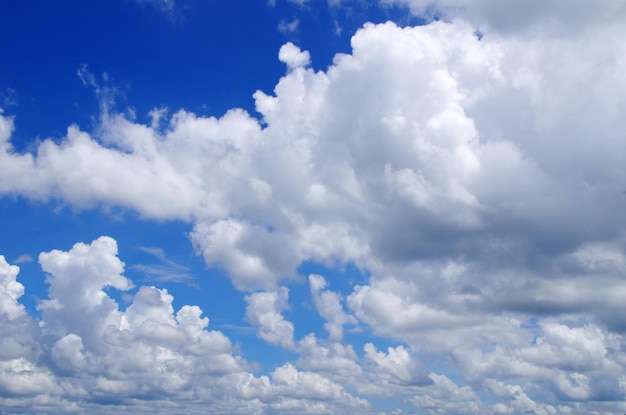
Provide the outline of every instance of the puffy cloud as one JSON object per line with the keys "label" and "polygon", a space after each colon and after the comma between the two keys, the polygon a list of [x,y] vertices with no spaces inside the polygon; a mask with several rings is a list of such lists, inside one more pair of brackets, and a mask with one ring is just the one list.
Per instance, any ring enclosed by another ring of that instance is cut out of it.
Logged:
{"label": "puffy cloud", "polygon": [[[204,341],[222,350],[206,370],[236,376],[248,395],[269,403],[273,380],[281,386],[318,385],[324,397],[331,382],[351,382],[360,367],[351,347],[339,343],[344,325],[355,321],[375,334],[405,343],[382,353],[369,346],[365,353],[374,368],[389,366],[382,378],[408,384],[411,376],[399,368],[413,350],[442,359],[459,370],[458,381],[430,372],[431,385],[410,385],[412,403],[422,411],[461,413],[552,412],[587,413],[593,410],[618,413],[624,392],[624,236],[624,120],[626,95],[623,2],[535,2],[529,3],[402,0],[387,3],[405,4],[419,14],[433,5],[451,18],[418,27],[367,24],[352,37],[352,53],[337,55],[326,72],[307,68],[311,56],[291,43],[282,47],[278,57],[289,67],[272,92],[255,92],[254,99],[261,121],[236,108],[217,118],[176,111],[163,130],[107,112],[93,135],[71,126],[65,138],[44,140],[30,153],[16,153],[10,143],[15,119],[0,113],[0,192],[85,207],[100,205],[130,208],[149,218],[188,220],[194,227],[190,239],[209,265],[223,266],[237,288],[247,292],[247,317],[266,341],[301,353],[300,363],[308,370],[324,371],[324,381],[285,365],[273,379],[249,377],[225,348],[227,343],[219,334],[201,334],[192,355],[207,351]],[[103,241],[41,256],[42,267],[52,275],[50,299],[42,303],[44,333],[55,338],[49,350],[57,371],[72,371],[90,361],[95,346],[105,349],[101,337],[124,344],[130,338],[137,344],[127,364],[140,367],[153,342],[163,348],[153,356],[155,366],[182,359],[173,345],[206,331],[196,309],[173,313],[169,292],[143,287],[124,313],[102,288],[130,289],[110,240]],[[314,305],[327,323],[330,341],[324,344],[309,336],[296,343],[293,324],[284,317],[288,297],[284,284],[296,275],[297,266],[308,259],[332,266],[353,263],[369,277],[347,294],[328,291],[325,279],[310,279]],[[2,306],[19,318],[21,311],[7,282]],[[117,379],[92,383],[103,391],[135,390]],[[84,291],[72,293],[67,282],[74,273],[93,274],[93,278],[75,282]],[[272,410],[317,410],[285,399]],[[183,395],[187,376],[169,378]],[[17,369],[27,358],[16,354],[10,366]],[[481,404],[478,392],[488,394],[494,405]],[[166,380],[154,374],[150,391]],[[123,373],[124,367],[111,367],[109,373]],[[97,321],[88,326],[81,315]]]}
{"label": "puffy cloud", "polygon": [[280,48],[279,53],[279,60],[283,62],[287,65],[290,70],[306,66],[310,63],[310,55],[308,51],[303,51],[292,43],[288,42]]}
{"label": "puffy cloud", "polygon": [[68,252],[56,250],[39,255],[42,268],[49,273],[49,298],[41,303],[44,340],[50,343],[50,365],[59,374],[75,374],[81,372],[83,376],[70,378],[74,390],[85,390],[90,399],[96,400],[109,396],[112,401],[132,399],[163,393],[168,395],[191,396],[189,386],[196,378],[242,372],[246,363],[233,354],[230,342],[221,332],[205,330],[209,323],[197,306],[184,306],[176,313],[172,306],[173,297],[165,290],[147,286],[141,287],[126,310],[121,312],[117,303],[103,290],[106,286],[127,291],[133,284],[122,275],[124,264],[118,259],[116,241],[108,237],[101,237],[90,244],[78,243]]}
{"label": "puffy cloud", "polygon": [[[353,396],[340,385],[321,374],[299,370],[289,363],[276,368],[269,376],[256,377],[248,372],[247,362],[235,353],[229,338],[219,331],[208,330],[209,320],[198,306],[185,305],[176,311],[173,307],[173,297],[167,290],[149,286],[140,286],[128,308],[122,311],[116,301],[103,290],[107,287],[122,290],[132,290],[132,282],[123,276],[124,265],[117,257],[117,242],[109,237],[101,237],[89,244],[77,243],[68,251],[55,250],[39,255],[42,268],[48,272],[49,298],[41,302],[41,331],[17,301],[25,288],[16,279],[19,269],[0,258],[0,325],[3,335],[0,357],[0,389],[3,395],[3,409],[31,412],[73,407],[78,411],[107,412],[111,405],[120,405],[134,413],[170,413],[173,408],[189,413],[199,413],[208,409],[233,413],[274,413],[295,414],[303,410],[313,413],[335,413],[353,410],[365,413],[373,413],[367,401]],[[278,314],[286,306],[287,289],[276,292],[252,294],[248,299],[250,305],[248,317],[262,323],[261,334],[287,337],[292,340],[284,346],[293,347],[293,327]],[[280,321],[275,325],[274,312]]]}
{"label": "puffy cloud", "polygon": [[288,308],[288,289],[282,286],[278,291],[258,292],[249,295],[245,297],[247,303],[246,316],[249,322],[254,326],[259,326],[259,337],[272,344],[276,344],[288,349],[294,348],[294,328],[293,323],[285,319],[281,313]]}
{"label": "puffy cloud", "polygon": [[133,284],[122,275],[124,264],[117,258],[117,242],[109,237],[102,237],[90,244],[78,243],[68,252],[57,250],[40,254],[39,261],[43,270],[49,274],[48,282],[50,283],[49,298],[41,302],[38,307],[42,312],[45,323],[44,332],[52,336],[63,337],[71,333],[77,334],[92,348],[97,349],[100,345],[102,336],[109,327],[119,327],[122,316],[115,301],[106,294],[104,287],[110,287],[120,290],[129,290]]}
{"label": "puffy cloud", "polygon": [[475,414],[487,412],[477,394],[469,386],[459,386],[444,375],[431,374],[432,385],[427,387],[423,392],[410,398],[411,403],[420,410],[430,414],[443,413],[459,415]]}
{"label": "puffy cloud", "polygon": [[[4,256],[0,255],[0,328],[3,334],[0,340],[0,362],[7,371],[13,371],[28,361],[22,359],[36,359],[40,353],[40,347],[36,340],[40,332],[37,325],[26,312],[24,306],[19,302],[19,298],[24,294],[24,286],[17,279],[19,267],[7,263]],[[7,382],[1,387],[5,390],[12,388],[7,377]],[[15,373],[20,374],[18,369]]]}
{"label": "puffy cloud", "polygon": [[389,347],[387,353],[377,351],[375,347],[372,343],[367,343],[364,347],[366,361],[375,367],[374,372],[385,381],[393,384],[410,385],[429,385],[433,381],[428,377],[426,372],[402,345],[395,348]]}
{"label": "puffy cloud", "polygon": [[[220,119],[203,118],[181,111],[171,118],[172,130],[166,139],[150,128],[130,121],[121,116],[104,116],[100,142],[72,125],[61,145],[51,140],[44,140],[37,149],[37,156],[13,154],[8,139],[13,128],[13,119],[2,116],[0,141],[3,148],[0,190],[4,192],[18,192],[38,200],[61,199],[78,207],[87,207],[98,203],[121,206],[134,209],[144,216],[161,219],[187,219],[202,214],[210,217],[228,212],[221,201],[227,189],[217,185],[231,169],[242,166],[236,159],[243,155],[237,148],[239,140],[253,139],[259,127],[257,123],[241,111],[232,111]],[[206,163],[194,158],[199,152],[204,154]],[[204,187],[209,191],[205,198],[197,191]],[[147,186],[157,182],[159,186]],[[214,162],[205,157],[214,158]]]}
{"label": "puffy cloud", "polygon": [[355,318],[344,311],[341,297],[338,293],[327,290],[326,288],[328,284],[324,277],[312,273],[309,277],[310,290],[313,298],[314,304],[318,312],[326,321],[324,328],[329,332],[329,340],[334,341],[341,341],[343,337],[343,325],[353,325],[358,322]]}
{"label": "puffy cloud", "polygon": [[10,319],[14,319],[24,314],[24,308],[17,300],[24,294],[24,287],[21,283],[17,282],[16,277],[19,272],[19,267],[7,263],[4,256],[0,256],[0,300],[0,315],[6,315]]}
{"label": "puffy cloud", "polygon": [[292,238],[277,233],[273,233],[264,227],[231,218],[209,224],[205,222],[197,223],[190,235],[192,242],[203,255],[208,264],[220,264],[228,270],[232,281],[236,288],[243,290],[249,290],[265,288],[275,288],[279,280],[294,276],[294,268],[298,265],[299,254],[290,243]]}
{"label": "puffy cloud", "polygon": [[42,352],[39,340],[41,333],[37,325],[26,312],[24,306],[18,302],[24,291],[24,286],[16,280],[20,268],[7,263],[4,256],[0,255],[0,330],[2,334],[0,341],[0,394],[4,397],[17,400],[23,398],[28,400],[41,394],[45,394],[57,389],[53,374],[48,370],[37,366],[36,362],[41,356]]}
{"label": "puffy cloud", "polygon": [[330,341],[326,344],[322,344],[313,333],[307,335],[298,342],[297,348],[300,358],[297,363],[301,366],[317,373],[323,373],[333,378],[352,384],[358,384],[364,372],[360,365],[358,357],[352,346]]}
{"label": "puffy cloud", "polygon": [[551,414],[558,413],[556,408],[551,405],[545,405],[536,402],[529,397],[521,386],[517,385],[510,385],[488,379],[487,384],[487,390],[496,396],[503,399],[505,403],[499,403],[492,406],[492,411],[497,414],[503,413],[528,412],[539,414]]}

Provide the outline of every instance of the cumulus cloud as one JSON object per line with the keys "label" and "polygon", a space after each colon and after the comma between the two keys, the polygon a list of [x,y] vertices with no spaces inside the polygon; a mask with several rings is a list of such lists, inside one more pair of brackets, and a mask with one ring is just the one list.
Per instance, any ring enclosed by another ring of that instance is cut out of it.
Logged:
{"label": "cumulus cloud", "polygon": [[[526,4],[450,1],[436,2],[397,0],[419,14],[429,10],[449,16],[425,26],[402,28],[393,23],[367,24],[353,36],[351,54],[338,54],[326,72],[310,69],[310,54],[289,42],[280,49],[279,58],[288,68],[273,90],[253,94],[261,121],[236,108],[217,118],[178,111],[166,120],[167,128],[144,125],[120,114],[107,114],[94,134],[71,125],[65,137],[41,141],[32,153],[17,153],[11,145],[15,117],[0,113],[0,192],[85,208],[103,205],[131,209],[148,218],[186,220],[193,228],[189,238],[208,264],[225,268],[237,289],[248,292],[246,316],[267,342],[302,353],[301,365],[327,371],[333,382],[359,372],[355,349],[341,344],[344,325],[359,324],[378,335],[405,343],[384,352],[368,345],[364,356],[390,384],[422,388],[408,399],[420,410],[453,413],[502,413],[520,411],[585,413],[598,409],[617,414],[624,396],[625,265],[624,168],[626,145],[623,138],[626,95],[623,2],[584,3],[535,2]],[[55,339],[49,350],[54,370],[72,371],[88,363],[103,337],[125,344],[128,339],[147,349],[153,341],[164,347],[159,364],[179,357],[171,349],[193,328],[207,338],[196,308],[174,315],[169,293],[155,288],[140,288],[133,305],[122,313],[102,287],[131,290],[111,239],[40,256],[42,267],[52,276],[50,298],[41,303],[44,334]],[[305,260],[332,266],[353,263],[369,276],[344,296],[329,290],[322,276],[309,279],[314,305],[326,322],[330,340],[326,345],[313,336],[294,341],[294,324],[283,316],[288,304],[287,285]],[[271,378],[248,378],[253,392],[272,390],[271,383],[296,386],[319,380],[321,395],[332,385],[285,365]],[[402,369],[402,362],[415,350],[445,359],[459,371],[459,382],[441,374]],[[241,364],[226,347],[214,365],[243,379]],[[12,316],[20,316],[15,283],[4,295]],[[137,390],[113,380],[94,384],[102,391]],[[20,355],[10,361],[11,374],[35,361]],[[78,283],[82,294],[69,289],[78,272],[94,276]],[[284,399],[277,408],[310,408]],[[498,402],[490,406],[480,400],[481,393]],[[176,390],[187,391],[184,373]],[[153,389],[166,380],[154,374]],[[42,385],[52,375],[41,371]],[[98,321],[89,326],[80,316]]]}
{"label": "cumulus cloud", "polygon": [[341,341],[343,337],[343,325],[354,325],[358,322],[354,317],[348,314],[344,311],[341,296],[337,293],[326,289],[328,284],[324,277],[312,273],[309,277],[310,290],[313,298],[314,304],[318,312],[326,321],[324,326],[329,335],[329,340],[334,341]]}
{"label": "cumulus cloud", "polygon": [[408,351],[401,345],[395,348],[389,347],[387,353],[378,351],[372,343],[367,343],[364,347],[366,361],[375,367],[375,373],[384,380],[391,383],[399,383],[405,385],[427,385],[432,383],[432,379],[428,378],[425,370],[419,366],[418,362],[410,356]]}
{"label": "cumulus cloud", "polygon": [[359,361],[359,358],[352,345],[331,341],[325,343],[320,341],[312,332],[299,341],[297,350],[300,356],[298,364],[308,369],[319,373],[323,373],[333,378],[340,380],[349,384],[359,384],[364,372]]}
{"label": "cumulus cloud", "polygon": [[289,349],[294,348],[294,328],[293,323],[285,319],[282,313],[288,306],[288,289],[282,286],[278,291],[264,292],[260,292],[254,293],[245,297],[247,303],[246,316],[251,325],[259,327],[259,337],[272,344],[276,344]]}
{"label": "cumulus cloud", "polygon": [[[21,369],[29,365],[29,361],[38,358],[41,353],[40,345],[36,342],[41,330],[26,312],[24,306],[18,301],[24,293],[24,286],[17,279],[19,267],[6,262],[4,256],[0,255],[0,325],[3,335],[0,341],[0,373],[11,373],[16,377],[2,376],[0,383],[0,390],[7,394],[29,395],[31,391],[43,387],[40,382],[47,383],[48,379],[46,374],[36,371],[29,373]],[[27,385],[31,387],[21,388]]]}
{"label": "cumulus cloud", "polygon": [[310,55],[308,51],[303,51],[292,43],[288,42],[280,48],[279,53],[279,60],[287,64],[288,68],[292,70],[297,68],[307,66],[310,62]]}
{"label": "cumulus cloud", "polygon": [[[28,412],[74,406],[78,411],[92,410],[103,414],[101,404],[126,406],[143,401],[136,413],[143,413],[141,407],[160,413],[170,413],[173,409],[195,414],[210,409],[219,412],[225,400],[229,402],[226,410],[230,413],[295,413],[306,408],[317,413],[341,412],[347,409],[370,414],[371,408],[366,401],[355,397],[324,375],[299,370],[289,363],[275,369],[270,376],[256,377],[250,373],[247,362],[235,352],[230,339],[221,332],[208,329],[209,320],[198,306],[186,305],[175,311],[173,297],[167,290],[149,286],[141,286],[133,296],[132,302],[124,311],[104,289],[132,290],[132,282],[123,276],[124,265],[117,256],[117,242],[109,237],[101,237],[89,244],[78,243],[68,251],[55,250],[40,254],[40,265],[48,273],[49,297],[41,302],[42,317],[39,326],[30,318],[18,300],[25,290],[17,280],[19,267],[9,264],[0,255],[0,324],[3,334],[0,351],[0,389],[3,393],[3,409]],[[249,301],[261,309],[262,295],[258,294]],[[265,323],[267,314],[258,317]],[[281,298],[286,302],[286,290]]]}

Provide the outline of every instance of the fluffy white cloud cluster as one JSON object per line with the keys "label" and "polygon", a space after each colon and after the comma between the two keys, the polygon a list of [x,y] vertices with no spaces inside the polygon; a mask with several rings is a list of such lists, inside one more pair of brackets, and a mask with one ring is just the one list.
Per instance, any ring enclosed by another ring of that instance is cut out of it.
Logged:
{"label": "fluffy white cloud cluster", "polygon": [[[452,21],[402,28],[392,23],[365,26],[352,38],[352,54],[338,55],[327,71],[308,70],[309,54],[288,43],[278,56],[290,68],[270,95],[260,91],[253,94],[262,122],[235,108],[218,119],[180,111],[170,116],[167,128],[141,124],[121,115],[104,114],[98,135],[91,135],[72,125],[63,140],[43,140],[33,153],[16,154],[9,143],[14,119],[0,114],[0,192],[42,200],[56,200],[79,207],[115,205],[135,210],[145,217],[186,220],[194,224],[190,239],[209,264],[224,266],[236,287],[244,291],[265,290],[248,294],[247,317],[266,341],[301,352],[300,364],[360,390],[353,380],[360,369],[353,347],[341,343],[344,325],[362,324],[378,335],[403,341],[412,351],[448,359],[466,385],[405,363],[410,349],[392,348],[385,354],[368,345],[364,352],[381,379],[425,412],[443,408],[448,413],[555,413],[622,412],[626,389],[624,348],[626,273],[625,187],[626,53],[623,2],[523,2],[500,2],[438,1]],[[63,254],[78,258],[86,247],[75,247],[71,254],[50,253],[41,257],[42,267],[55,275],[50,300],[43,303],[44,334],[58,337],[47,355],[58,370],[73,371],[91,361],[113,374],[122,371],[106,361],[107,353],[87,354],[105,338],[111,345],[133,339],[138,348],[157,343],[166,351],[152,355],[160,365],[186,350],[170,350],[177,341],[194,338],[200,351],[216,341],[193,307],[174,315],[167,292],[145,288],[123,314],[101,287],[129,288],[115,259],[92,271],[95,279],[83,286],[85,305],[64,287],[63,277],[85,269],[80,260],[67,269],[59,261]],[[313,300],[330,333],[327,344],[311,336],[295,341],[293,324],[280,314],[287,308],[287,290],[279,285],[296,277],[296,267],[307,259],[332,265],[351,262],[371,273],[371,279],[348,294],[345,305],[316,275],[309,278]],[[285,365],[271,376],[279,387],[306,385],[318,375],[293,375],[294,366]],[[210,351],[229,373],[243,370],[224,339],[222,349]],[[390,0],[422,13],[433,1]],[[124,390],[135,399],[140,391],[114,382],[90,390]],[[151,391],[173,388],[150,369]],[[21,318],[20,306],[10,303],[9,321]],[[89,326],[78,317],[64,323],[78,312],[101,325]],[[200,377],[222,367],[203,362]],[[193,395],[182,377],[176,393]],[[14,284],[3,298],[14,298],[20,289]],[[12,364],[31,364],[27,357],[15,357]],[[496,403],[481,402],[478,393],[488,394]],[[41,382],[50,382],[49,372],[41,372]],[[254,379],[257,388],[271,381]],[[60,307],[67,299],[76,309]]]}
{"label": "fluffy white cloud cluster", "polygon": [[112,288],[127,292],[133,284],[122,275],[124,264],[118,259],[116,241],[108,237],[101,237],[90,244],[78,243],[68,252],[56,250],[40,254],[39,263],[48,274],[49,298],[40,303],[41,319],[37,324],[17,301],[25,289],[16,279],[19,269],[0,258],[0,325],[3,335],[0,351],[0,393],[3,397],[3,409],[33,413],[44,411],[68,411],[74,405],[76,411],[107,412],[105,404],[131,408],[134,413],[159,412],[204,413],[208,410],[231,413],[317,413],[370,412],[367,402],[351,395],[340,385],[320,374],[299,370],[289,363],[278,367],[268,376],[255,377],[250,373],[247,362],[235,352],[230,341],[222,332],[207,330],[209,320],[197,306],[186,305],[175,311],[172,305],[173,298],[165,289],[143,286],[135,293],[131,304],[125,310],[104,290]]}

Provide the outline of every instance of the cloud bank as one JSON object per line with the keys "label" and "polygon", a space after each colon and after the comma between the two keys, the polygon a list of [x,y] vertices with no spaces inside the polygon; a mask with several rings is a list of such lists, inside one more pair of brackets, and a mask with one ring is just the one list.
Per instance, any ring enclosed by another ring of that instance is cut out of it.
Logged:
{"label": "cloud bank", "polygon": [[[272,91],[254,93],[259,119],[237,108],[219,117],[204,117],[182,110],[170,115],[156,109],[150,126],[111,110],[103,112],[98,130],[91,134],[71,125],[65,137],[44,140],[30,153],[15,153],[10,142],[16,119],[0,113],[0,193],[84,208],[116,206],[135,211],[146,218],[189,221],[193,245],[209,264],[225,268],[235,287],[246,293],[246,315],[262,339],[299,355],[299,360],[276,368],[269,376],[254,376],[223,333],[209,330],[199,308],[188,305],[175,312],[168,291],[143,286],[125,311],[102,289],[130,290],[114,241],[107,237],[63,251],[44,252],[38,261],[50,277],[49,298],[41,303],[42,325],[32,320],[18,302],[24,287],[16,280],[17,268],[0,260],[3,340],[2,391],[10,404],[20,405],[22,396],[32,397],[42,409],[79,401],[97,408],[100,402],[142,406],[168,396],[194,410],[208,404],[229,413],[366,413],[372,409],[361,396],[401,397],[423,413],[623,413],[626,388],[624,347],[626,275],[624,98],[626,94],[623,4],[610,1],[601,4],[542,2],[524,13],[487,2],[437,2],[444,20],[417,27],[367,24],[352,37],[352,54],[339,54],[325,72],[308,68],[311,56],[289,42],[278,53],[288,70]],[[343,295],[329,290],[325,276],[310,275],[312,303],[325,322],[329,338],[294,337],[294,324],[282,314],[290,306],[287,285],[298,278],[297,267],[307,260],[338,267],[352,263],[369,274],[369,279]],[[379,351],[371,342],[358,350],[344,340],[344,326],[357,326],[402,344]],[[458,375],[455,381],[427,363],[442,358]],[[388,1],[409,6],[417,14],[433,9],[430,2]]]}

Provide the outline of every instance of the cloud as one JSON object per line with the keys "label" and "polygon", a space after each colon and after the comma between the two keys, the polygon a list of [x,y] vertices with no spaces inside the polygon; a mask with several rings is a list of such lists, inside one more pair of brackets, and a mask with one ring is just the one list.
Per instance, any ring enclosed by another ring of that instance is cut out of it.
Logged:
{"label": "cloud", "polygon": [[1,283],[2,291],[2,314],[7,314],[9,318],[14,318],[23,314],[24,314],[23,306],[16,301],[24,294],[24,286],[20,283],[16,281],[16,277],[19,271],[19,267],[8,264],[3,255],[0,259],[0,274],[2,277]]}
{"label": "cloud", "polygon": [[[237,289],[247,292],[247,318],[265,341],[300,353],[304,369],[324,371],[324,381],[286,365],[276,372],[276,388],[270,378],[250,377],[230,351],[221,351],[213,369],[248,381],[244,392],[277,410],[315,408],[290,399],[270,403],[271,390],[314,384],[331,400],[344,395],[327,393],[335,381],[357,386],[353,374],[363,370],[353,348],[341,343],[343,326],[355,322],[373,334],[402,343],[383,352],[369,345],[365,355],[387,383],[406,387],[401,393],[419,410],[443,409],[446,413],[566,412],[619,411],[624,395],[624,261],[626,225],[624,218],[624,102],[626,93],[622,2],[595,4],[546,2],[518,13],[489,2],[437,2],[450,18],[419,27],[367,24],[353,36],[351,54],[338,54],[326,72],[310,69],[310,55],[289,42],[280,49],[279,58],[289,69],[272,90],[253,94],[261,121],[236,108],[216,119],[178,110],[161,130],[111,112],[93,134],[71,125],[66,136],[41,142],[32,153],[15,153],[10,142],[16,119],[0,113],[0,192],[79,207],[116,206],[133,210],[146,218],[186,220],[192,228],[190,239],[209,265],[224,267]],[[155,364],[165,364],[189,329],[171,309],[171,295],[161,289],[141,288],[133,306],[123,313],[102,287],[131,289],[109,239],[65,253],[53,251],[41,257],[42,268],[52,275],[50,298],[41,304],[45,333],[54,337],[55,371],[80,367],[111,326],[120,345],[129,339],[149,351],[153,341],[165,349]],[[283,315],[288,306],[287,284],[297,278],[297,267],[307,260],[338,267],[350,262],[369,276],[344,294],[327,290],[325,279],[311,278],[312,301],[328,325],[329,342],[310,337],[294,340],[295,324]],[[455,367],[456,379],[427,369],[403,372],[401,363],[418,351]],[[87,390],[130,391],[123,399],[136,399],[140,388],[120,382],[96,382]],[[67,288],[76,270],[95,276],[78,282],[84,296]],[[6,369],[16,373],[34,362],[30,357],[16,356]],[[165,389],[163,376],[150,370],[149,391]],[[191,397],[185,372],[175,393]],[[418,14],[432,3],[404,1]],[[129,334],[117,328],[135,313]],[[204,324],[194,308],[191,328]],[[92,318],[99,323],[89,327],[80,316]],[[51,374],[43,370],[40,380],[43,386]],[[94,273],[86,264],[101,263]]]}
{"label": "cloud", "polygon": [[415,359],[412,359],[408,352],[402,345],[395,348],[389,347],[387,353],[378,351],[372,343],[367,343],[364,347],[366,361],[375,367],[374,371],[381,379],[392,384],[413,385],[428,385],[433,383],[426,372]]}
{"label": "cloud", "polygon": [[165,253],[161,248],[153,247],[139,247],[140,250],[153,256],[161,263],[158,265],[136,264],[132,265],[132,268],[144,273],[149,281],[158,282],[179,282],[194,285],[194,278],[189,268],[174,261],[168,258]]}
{"label": "cloud", "polygon": [[17,264],[33,262],[33,257],[29,254],[22,254],[20,255],[12,261],[12,262]]}
{"label": "cloud", "polygon": [[310,62],[310,55],[308,51],[303,51],[299,48],[290,42],[288,42],[280,48],[279,55],[279,60],[287,64],[288,68],[291,70],[308,65]]}
{"label": "cloud", "polygon": [[349,344],[343,344],[332,340],[326,343],[320,342],[313,333],[309,333],[299,341],[297,351],[301,355],[297,363],[301,366],[317,373],[322,373],[343,383],[358,387],[361,382],[365,372],[353,347]]}
{"label": "cloud", "polygon": [[142,6],[147,5],[152,7],[162,14],[170,19],[175,20],[182,18],[181,8],[182,9],[180,0],[135,0],[138,4]]}
{"label": "cloud", "polygon": [[[178,310],[173,309],[173,297],[167,290],[143,285],[134,293],[132,303],[123,311],[104,289],[132,290],[132,282],[123,276],[124,265],[117,255],[117,242],[109,237],[100,237],[89,244],[77,243],[68,251],[55,250],[39,255],[41,266],[48,273],[49,295],[39,306],[42,312],[40,325],[36,324],[17,301],[25,289],[16,279],[20,268],[9,264],[0,255],[0,324],[3,334],[0,352],[0,389],[5,397],[3,407],[29,411],[40,411],[72,406],[79,410],[109,411],[113,404],[128,408],[142,402],[136,413],[143,413],[141,407],[160,413],[170,413],[173,408],[192,414],[211,408],[216,411],[224,410],[223,403],[228,400],[227,411],[241,411],[295,413],[306,408],[320,412],[336,412],[349,408],[371,414],[368,402],[351,395],[340,386],[322,375],[298,370],[291,363],[277,368],[269,376],[256,377],[249,372],[247,362],[235,352],[230,339],[220,332],[208,329],[209,320],[198,306],[184,305]],[[259,293],[248,300],[258,309],[262,308],[263,299],[273,294]],[[286,301],[286,290],[276,294],[269,307],[277,307],[276,301]],[[257,313],[260,321],[265,322],[268,313]]]}
{"label": "cloud", "polygon": [[623,19],[626,9],[620,0],[608,0],[601,8],[594,7],[583,0],[576,0],[565,4],[557,0],[539,1],[526,2],[522,4],[513,0],[507,0],[495,3],[487,0],[470,1],[466,0],[380,0],[382,5],[400,5],[407,6],[415,15],[429,17],[443,17],[449,19],[463,18],[483,27],[509,35],[540,30],[572,32],[595,25],[607,23],[616,23]]}
{"label": "cloud", "polygon": [[284,33],[282,34],[288,35],[292,34],[298,31],[299,26],[300,22],[298,18],[294,18],[294,19],[290,21],[285,19],[280,21],[278,27],[279,32]]}
{"label": "cloud", "polygon": [[9,107],[13,107],[18,105],[19,97],[17,91],[13,88],[6,88],[5,91],[0,91],[0,106],[5,108]]}
{"label": "cloud", "polygon": [[15,372],[17,376],[13,379],[7,378],[0,384],[0,388],[7,393],[21,393],[28,394],[29,388],[21,389],[21,382],[32,384],[36,390],[37,379],[45,382],[45,375],[40,379],[35,371],[30,381],[20,374],[24,373],[19,368],[28,364],[28,359],[35,359],[40,355],[41,351],[36,339],[39,334],[40,330],[36,323],[28,316],[23,305],[18,301],[24,295],[24,286],[17,279],[19,267],[6,262],[4,256],[0,255],[0,327],[4,335],[0,341],[0,362],[6,371]]}
{"label": "cloud", "polygon": [[438,375],[432,374],[431,378],[433,382],[432,385],[426,388],[423,393],[417,394],[410,398],[411,403],[418,409],[433,413],[440,412],[464,415],[485,413],[487,410],[482,403],[477,395],[470,387],[464,386],[460,387],[445,375]]}
{"label": "cloud", "polygon": [[357,324],[357,320],[352,316],[344,312],[342,299],[338,293],[327,290],[327,282],[321,275],[311,274],[309,277],[309,284],[314,304],[318,312],[326,321],[324,328],[329,332],[329,340],[334,341],[341,341],[343,337],[343,325],[353,325]]}
{"label": "cloud", "polygon": [[259,292],[246,296],[245,300],[247,304],[246,313],[247,320],[254,326],[259,327],[259,337],[271,344],[276,344],[288,349],[294,349],[294,327],[292,322],[286,320],[281,313],[288,307],[288,289],[282,286],[278,291],[264,292]]}

